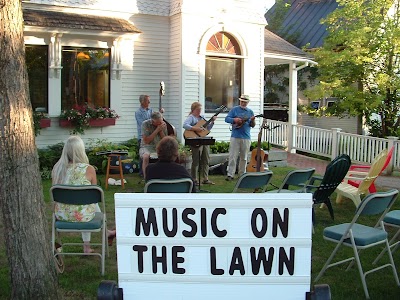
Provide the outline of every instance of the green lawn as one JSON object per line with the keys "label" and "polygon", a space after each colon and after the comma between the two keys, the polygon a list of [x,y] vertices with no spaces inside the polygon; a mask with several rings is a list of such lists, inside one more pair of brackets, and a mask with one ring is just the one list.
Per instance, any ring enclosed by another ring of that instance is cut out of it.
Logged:
{"label": "green lawn", "polygon": [[[115,244],[110,249],[110,258],[106,259],[106,273],[103,278],[100,274],[99,257],[64,257],[65,267],[64,273],[59,275],[59,285],[65,299],[96,299],[97,288],[101,280],[112,280],[117,281],[118,277]],[[316,216],[317,222],[313,236],[312,263],[312,279],[314,279],[333,249],[335,244],[323,240],[322,233],[324,227],[350,221],[354,212],[355,207],[351,201],[347,201],[339,205],[332,201],[335,213],[335,221],[332,221],[326,208],[316,208]],[[365,299],[357,268],[353,267],[350,271],[345,272],[345,264],[328,270],[318,283],[325,283],[330,285],[333,299]],[[390,269],[384,269],[367,276],[367,281],[371,299],[396,299],[400,293],[400,288],[396,284]],[[126,189],[122,190],[120,186],[111,186],[105,191],[107,216],[109,229],[114,227],[114,192],[132,192],[139,193],[143,192],[144,184],[136,174],[125,176],[127,182]],[[9,272],[7,268],[8,261],[5,254],[5,250],[2,223],[0,226],[0,299],[10,299]],[[235,182],[226,182],[223,176],[209,176],[217,184],[213,186],[202,186],[202,188],[214,193],[232,192]],[[272,184],[279,185],[285,174],[292,168],[272,168],[273,173]],[[48,193],[51,181],[44,181],[43,186],[50,229],[51,205]],[[365,266],[370,267],[367,261],[372,261],[378,254],[380,250],[369,250],[361,253],[361,258],[366,260]],[[396,265],[400,267],[400,249],[394,256]],[[352,253],[350,248],[339,252],[340,256]],[[400,209],[400,200],[396,201],[394,209]],[[99,176],[100,182],[104,189],[104,176]],[[380,261],[387,261],[386,256]],[[331,197],[334,201],[335,194]]]}

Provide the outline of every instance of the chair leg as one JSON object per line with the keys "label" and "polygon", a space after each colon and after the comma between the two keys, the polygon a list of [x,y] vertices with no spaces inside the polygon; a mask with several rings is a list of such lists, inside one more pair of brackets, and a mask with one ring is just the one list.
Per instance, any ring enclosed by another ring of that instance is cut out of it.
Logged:
{"label": "chair leg", "polygon": [[[315,279],[314,282],[317,282],[322,276],[329,267],[331,267],[330,263],[336,254],[338,250],[342,243],[342,241],[340,241],[336,246],[334,250],[332,252],[330,256],[325,263],[323,267]],[[332,266],[335,265],[334,263]]]}
{"label": "chair leg", "polygon": [[[365,275],[362,268],[361,262],[359,257],[357,248],[355,247],[355,243],[354,238],[351,234],[350,237],[353,247],[354,257],[356,261],[361,279],[366,299],[370,299],[368,290],[365,278]],[[347,267],[349,268],[352,264],[351,264]]]}
{"label": "chair leg", "polygon": [[386,239],[386,248],[388,253],[391,266],[393,271],[393,275],[394,275],[397,286],[400,286],[400,284],[397,272],[396,267],[394,263],[394,262],[391,249],[390,248],[389,242]]}
{"label": "chair leg", "polygon": [[[400,244],[400,241],[396,243],[394,243],[394,242],[400,234],[400,229],[399,229],[389,242],[390,247],[394,247],[391,251],[393,254],[396,251]],[[384,248],[374,261],[373,264],[376,264],[381,257],[383,256],[386,251],[386,248]]]}
{"label": "chair leg", "polygon": [[332,219],[333,221],[334,219],[334,214],[332,205],[329,198],[323,203],[325,203],[327,207],[329,212]]}

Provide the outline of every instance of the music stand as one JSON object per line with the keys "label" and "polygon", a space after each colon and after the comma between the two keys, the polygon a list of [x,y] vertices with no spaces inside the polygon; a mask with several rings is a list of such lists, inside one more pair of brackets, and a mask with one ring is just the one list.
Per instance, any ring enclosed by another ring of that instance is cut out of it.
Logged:
{"label": "music stand", "polygon": [[[198,137],[196,138],[186,138],[185,141],[185,145],[196,147],[198,147],[208,145],[214,145],[215,143],[215,139],[211,137]],[[202,191],[201,188],[200,168],[200,164],[201,154],[199,150],[198,159],[199,163],[198,170],[198,176],[199,192],[210,192],[208,191]],[[204,152],[204,147],[203,150]]]}

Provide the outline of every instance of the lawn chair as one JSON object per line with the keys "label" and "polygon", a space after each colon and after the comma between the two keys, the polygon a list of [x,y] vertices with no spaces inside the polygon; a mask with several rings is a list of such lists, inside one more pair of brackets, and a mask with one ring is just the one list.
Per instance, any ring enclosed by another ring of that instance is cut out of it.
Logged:
{"label": "lawn chair", "polygon": [[[268,193],[274,192],[277,193],[302,193],[306,192],[306,189],[310,179],[314,173],[315,172],[315,168],[311,168],[307,169],[299,169],[288,172],[279,188],[275,190],[268,191]],[[291,186],[296,187],[298,188],[296,189],[290,189]]]}
{"label": "lawn chair", "polygon": [[271,171],[265,171],[263,172],[247,172],[240,176],[232,192],[235,193],[239,191],[237,190],[246,190],[253,189],[253,192],[265,192],[267,185],[269,182],[273,174]]}
{"label": "lawn chair", "polygon": [[154,179],[150,180],[145,184],[144,191],[146,193],[191,193],[193,188],[193,182],[191,178],[183,178],[179,179]]}
{"label": "lawn chair", "polygon": [[[366,175],[370,170],[372,166],[366,165],[353,165],[350,167],[350,171],[354,171],[357,172],[356,174]],[[394,147],[393,145],[392,147],[389,151],[387,157],[383,166],[378,176],[382,174],[382,172],[386,169],[390,162],[393,155]],[[347,182],[351,185],[358,188],[361,182],[356,180],[353,180],[349,178]],[[377,191],[374,183],[373,181],[369,188],[369,193],[373,193]]]}
{"label": "lawn chair", "polygon": [[345,179],[354,179],[360,181],[359,187],[355,187],[345,181],[339,184],[336,190],[337,195],[336,204],[342,202],[344,197],[351,199],[357,207],[361,201],[361,199],[364,195],[368,194],[368,190],[378,176],[381,172],[386,160],[388,153],[387,149],[383,149],[375,158],[368,173],[360,174],[359,172],[351,171],[347,173]]}
{"label": "lawn chair", "polygon": [[[319,176],[314,176],[310,179],[310,183],[307,187],[307,191],[313,193],[313,200],[314,204],[325,204],[328,208],[331,218],[334,219],[334,214],[330,198],[331,195],[342,181],[348,171],[351,164],[350,156],[343,154],[337,157],[329,163],[326,169],[325,173],[323,177]],[[313,225],[315,220],[315,212],[313,208]],[[320,181],[320,185],[315,185],[316,181]]]}
{"label": "lawn chair", "polygon": [[[88,222],[69,222],[57,220],[53,208],[52,227],[52,247],[55,259],[60,256],[71,255],[99,256],[101,260],[101,274],[104,275],[105,269],[105,256],[106,248],[108,254],[106,218],[104,198],[103,190],[98,185],[84,185],[80,186],[64,185],[55,185],[50,188],[50,196],[52,201],[62,203],[73,205],[87,205],[95,203],[102,203],[102,212],[96,212],[94,218]],[[83,233],[81,232],[101,233],[101,243],[90,243],[90,246],[101,246],[101,253],[66,252],[66,248],[69,246],[83,246],[83,242],[79,243],[63,243],[61,240],[60,233]],[[55,245],[56,241],[56,233],[58,238],[58,242],[63,247],[61,252],[57,250]]]}
{"label": "lawn chair", "polygon": [[[388,241],[386,232],[382,220],[383,216],[387,213],[394,202],[398,194],[398,190],[390,190],[392,191],[370,194],[359,204],[356,210],[355,215],[350,223],[341,224],[325,228],[323,234],[324,239],[338,244],[337,245],[316,278],[315,282],[319,280],[326,270],[331,267],[348,262],[350,262],[346,270],[350,269],[356,261],[360,275],[366,298],[369,299],[369,294],[365,278],[367,274],[371,273],[386,267],[391,267],[398,287],[400,284]],[[389,257],[390,263],[380,266],[365,272],[363,270],[359,256],[361,250],[376,246],[384,244]],[[341,245],[353,248],[354,256],[331,264],[331,262]],[[379,215],[380,217],[375,227],[364,225],[360,222],[360,216],[366,216]]]}

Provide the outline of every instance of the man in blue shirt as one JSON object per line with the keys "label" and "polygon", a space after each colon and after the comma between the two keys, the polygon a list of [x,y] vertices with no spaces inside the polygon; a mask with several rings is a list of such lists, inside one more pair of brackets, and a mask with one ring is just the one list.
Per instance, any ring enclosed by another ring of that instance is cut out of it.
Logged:
{"label": "man in blue shirt", "polygon": [[249,108],[247,106],[250,99],[248,95],[242,95],[239,98],[239,105],[232,108],[225,118],[226,123],[232,124],[232,129],[230,141],[229,154],[229,161],[226,180],[229,181],[233,180],[236,170],[237,159],[239,155],[239,164],[238,175],[241,176],[245,171],[247,162],[247,158],[251,142],[250,129],[255,126],[255,119],[253,111]]}

